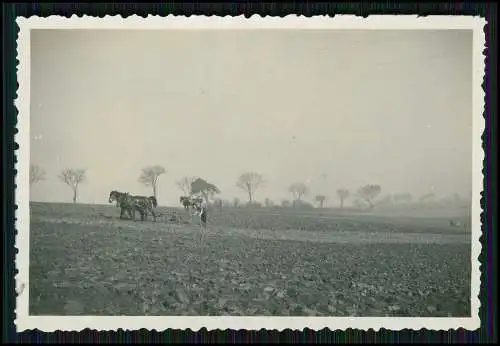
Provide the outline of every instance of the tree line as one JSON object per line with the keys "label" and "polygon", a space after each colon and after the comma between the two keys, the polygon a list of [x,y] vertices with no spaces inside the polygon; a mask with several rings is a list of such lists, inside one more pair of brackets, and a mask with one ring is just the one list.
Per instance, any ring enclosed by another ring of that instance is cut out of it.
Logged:
{"label": "tree line", "polygon": [[[235,185],[247,194],[247,203],[242,203],[239,198],[234,198],[232,202],[224,201],[215,197],[222,192],[217,186],[199,177],[186,176],[175,182],[178,188],[187,196],[199,195],[208,203],[211,199],[215,199],[214,204],[220,207],[224,204],[236,207],[245,204],[251,206],[260,206],[261,204],[255,201],[255,195],[258,190],[266,185],[266,181],[263,175],[256,172],[245,172],[237,178]],[[376,184],[367,184],[352,192],[345,188],[336,190],[339,206],[343,209],[347,199],[354,198],[353,204],[358,207],[366,206],[371,210],[375,205],[374,201],[382,192],[381,186]],[[87,170],[80,168],[67,168],[61,170],[57,177],[60,181],[68,186],[71,190],[73,203],[77,203],[79,187],[87,180]],[[168,171],[161,165],[151,165],[143,168],[138,179],[141,184],[151,187],[154,198],[158,198],[158,185],[160,177]],[[288,191],[293,197],[292,202],[285,200],[281,203],[281,207],[303,207],[312,206],[308,203],[303,201],[304,197],[309,195],[310,191],[307,185],[301,181],[289,184]],[[413,201],[411,194],[404,193],[387,196],[378,200],[377,204],[384,205],[395,203],[405,203]],[[30,183],[34,184],[46,179],[46,173],[39,165],[30,164]],[[312,197],[320,209],[324,208],[327,199],[326,195],[319,194]],[[435,193],[428,193],[421,196],[419,202],[425,202],[431,200],[435,197]],[[263,204],[267,207],[275,206],[273,201],[266,197]],[[457,201],[460,197],[454,193],[453,198]]]}
{"label": "tree line", "polygon": [[[200,195],[207,203],[221,192],[217,186],[199,177],[192,177],[186,176],[175,182],[179,189],[187,196]],[[248,200],[247,204],[252,205],[261,204],[255,201],[255,197],[256,191],[265,185],[266,181],[262,174],[254,172],[245,172],[239,176],[235,185],[246,193]],[[80,185],[87,180],[87,173],[86,169],[78,168],[65,168],[59,173],[57,178],[71,189],[73,203],[77,202]],[[142,169],[138,179],[141,184],[151,187],[153,195],[156,199],[158,195],[158,183],[161,176],[167,172],[163,166],[159,165],[152,165]],[[289,185],[288,191],[293,195],[293,204],[286,201],[282,202],[282,206],[288,206],[288,204],[294,206],[304,204],[303,197],[309,194],[309,187],[304,183],[300,182],[296,182]],[[363,199],[368,204],[370,208],[373,208],[373,199],[377,197],[381,190],[380,185],[366,185],[358,190],[357,196]],[[34,184],[46,179],[46,173],[39,165],[30,164],[30,183]],[[345,200],[351,195],[348,189],[338,189],[337,193],[340,203],[340,207],[343,208]],[[326,195],[317,195],[313,198],[319,205],[322,209],[326,200]],[[232,203],[225,202],[236,207],[241,205],[241,201],[236,197]],[[267,197],[263,203],[268,207],[275,204]],[[221,200],[217,199],[215,204],[222,204]]]}

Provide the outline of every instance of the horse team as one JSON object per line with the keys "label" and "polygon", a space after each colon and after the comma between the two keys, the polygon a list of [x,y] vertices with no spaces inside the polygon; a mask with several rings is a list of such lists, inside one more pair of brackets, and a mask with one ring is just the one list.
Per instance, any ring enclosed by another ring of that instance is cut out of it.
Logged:
{"label": "horse team", "polygon": [[[133,195],[129,193],[114,190],[110,192],[109,199],[109,203],[116,202],[116,206],[121,209],[120,216],[122,220],[126,212],[132,220],[136,221],[136,212],[139,212],[142,221],[147,220],[148,214],[151,214],[155,223],[158,215],[154,210],[158,205],[157,200],[154,196],[148,196],[150,197]],[[194,196],[195,197],[181,196],[180,201],[181,205],[187,210],[193,208],[195,214],[199,216],[202,226],[206,226],[207,216],[206,206],[205,205],[202,198]]]}
{"label": "horse team", "polygon": [[156,215],[153,209],[157,207],[157,199],[153,196],[145,197],[147,196],[136,196],[114,190],[110,192],[109,199],[109,203],[116,202],[117,207],[120,207],[121,210],[120,215],[120,219],[123,219],[124,214],[128,213],[131,219],[135,220],[136,210],[140,213],[142,221],[146,220],[149,212],[152,216],[154,221],[156,221]]}

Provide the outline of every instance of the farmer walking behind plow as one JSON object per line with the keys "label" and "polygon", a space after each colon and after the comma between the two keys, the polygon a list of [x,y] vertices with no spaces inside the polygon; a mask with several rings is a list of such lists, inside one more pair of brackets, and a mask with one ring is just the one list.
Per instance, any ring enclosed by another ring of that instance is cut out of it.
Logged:
{"label": "farmer walking behind plow", "polygon": [[207,228],[207,205],[205,201],[204,201],[199,204],[196,204],[195,207],[196,210],[194,215],[196,215],[200,217],[200,230],[201,234],[200,239],[203,243],[205,237],[205,233]]}

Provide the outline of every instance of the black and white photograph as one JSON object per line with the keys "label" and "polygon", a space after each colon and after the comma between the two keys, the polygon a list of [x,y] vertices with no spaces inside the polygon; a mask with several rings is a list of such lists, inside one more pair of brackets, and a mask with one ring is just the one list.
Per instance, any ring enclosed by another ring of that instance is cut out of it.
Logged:
{"label": "black and white photograph", "polygon": [[19,19],[18,58],[19,62],[17,179],[17,326],[21,329],[59,330],[165,328],[305,328],[421,328],[438,329],[479,327],[480,195],[483,181],[481,136],[483,131],[484,19],[472,17],[390,16],[331,18],[214,17],[104,18],[51,17]]}

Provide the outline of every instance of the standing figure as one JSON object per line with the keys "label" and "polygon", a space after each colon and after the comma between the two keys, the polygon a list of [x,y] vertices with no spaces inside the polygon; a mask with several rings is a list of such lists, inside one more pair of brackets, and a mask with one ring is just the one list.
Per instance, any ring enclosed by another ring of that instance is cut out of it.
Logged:
{"label": "standing figure", "polygon": [[201,202],[193,204],[195,211],[193,215],[196,215],[200,217],[200,241],[203,243],[205,237],[205,233],[207,224],[207,207],[205,202]]}
{"label": "standing figure", "polygon": [[205,202],[203,202],[200,207],[200,220],[202,228],[206,230],[207,216],[207,211]]}

